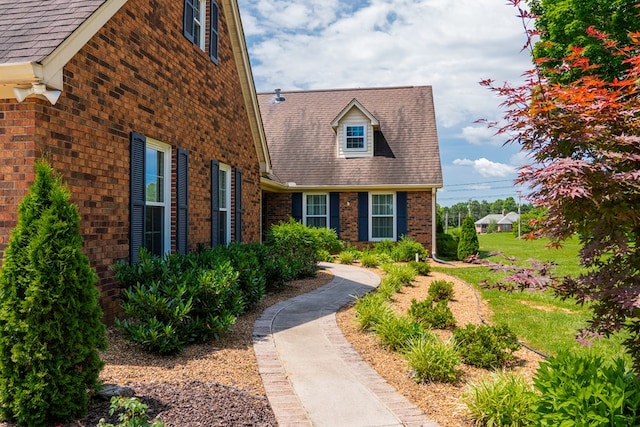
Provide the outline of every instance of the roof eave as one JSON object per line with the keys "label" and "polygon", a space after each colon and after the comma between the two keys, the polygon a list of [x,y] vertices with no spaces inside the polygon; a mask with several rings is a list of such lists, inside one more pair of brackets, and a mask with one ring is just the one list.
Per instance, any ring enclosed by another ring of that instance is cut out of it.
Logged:
{"label": "roof eave", "polygon": [[301,185],[291,182],[285,184],[277,183],[271,180],[262,179],[263,189],[278,191],[289,192],[348,192],[371,191],[430,191],[434,189],[442,188],[442,184],[388,184],[352,185]]}

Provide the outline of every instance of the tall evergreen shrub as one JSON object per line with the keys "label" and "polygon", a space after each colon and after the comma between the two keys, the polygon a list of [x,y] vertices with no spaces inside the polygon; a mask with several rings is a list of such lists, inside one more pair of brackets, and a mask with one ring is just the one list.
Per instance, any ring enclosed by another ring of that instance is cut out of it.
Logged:
{"label": "tall evergreen shrub", "polygon": [[35,164],[35,181],[18,208],[18,222],[10,237],[0,272],[0,413],[5,420],[11,420],[27,426],[43,426],[49,421],[69,421],[86,413],[90,391],[98,388],[98,376],[103,364],[97,351],[107,348],[105,327],[100,321],[102,314],[99,304],[99,293],[96,287],[97,277],[82,249],[82,240],[79,227],[80,217],[76,206],[70,203],[70,194],[60,179],[46,162],[40,161]]}
{"label": "tall evergreen shrub", "polygon": [[464,220],[461,228],[461,232],[458,247],[458,259],[463,260],[469,256],[477,254],[479,251],[479,243],[473,219],[468,215]]}

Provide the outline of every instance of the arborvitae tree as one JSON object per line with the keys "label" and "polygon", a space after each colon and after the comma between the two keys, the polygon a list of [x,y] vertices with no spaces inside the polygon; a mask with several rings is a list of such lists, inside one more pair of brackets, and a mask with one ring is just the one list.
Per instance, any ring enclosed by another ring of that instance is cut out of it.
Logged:
{"label": "arborvitae tree", "polygon": [[99,293],[96,287],[97,277],[82,249],[82,239],[79,226],[80,216],[76,206],[70,203],[70,193],[47,163],[39,160],[35,166],[35,181],[18,208],[18,222],[11,235],[0,272],[0,412],[5,420],[11,420],[27,426],[43,426],[48,421],[66,421],[78,418],[87,411],[89,393],[97,388],[99,371],[104,367],[97,351],[106,349],[107,343],[105,327],[101,322],[102,312],[99,305]]}
{"label": "arborvitae tree", "polygon": [[458,248],[458,259],[463,260],[469,256],[479,253],[479,244],[474,222],[472,217],[468,216],[464,220],[461,227],[461,233]]}

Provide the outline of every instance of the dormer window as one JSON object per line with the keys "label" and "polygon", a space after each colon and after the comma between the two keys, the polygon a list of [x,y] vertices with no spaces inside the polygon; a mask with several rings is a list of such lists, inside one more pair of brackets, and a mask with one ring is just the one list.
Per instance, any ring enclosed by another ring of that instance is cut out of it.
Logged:
{"label": "dormer window", "polygon": [[367,151],[366,135],[367,137],[366,129],[366,125],[347,125],[344,127],[345,131],[345,139],[344,137],[346,151]]}

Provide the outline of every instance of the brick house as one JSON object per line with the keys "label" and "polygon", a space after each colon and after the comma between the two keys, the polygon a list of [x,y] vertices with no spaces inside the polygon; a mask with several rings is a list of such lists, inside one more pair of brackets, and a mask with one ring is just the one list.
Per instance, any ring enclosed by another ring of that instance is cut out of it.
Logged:
{"label": "brick house", "polygon": [[119,290],[109,267],[117,260],[135,260],[141,246],[155,253],[181,252],[232,241],[259,241],[261,233],[261,176],[271,169],[236,0],[151,0],[0,0],[0,258],[17,219],[17,206],[33,180],[33,161],[45,157],[62,176],[80,210],[84,249],[100,278],[101,302],[107,322],[117,313]]}
{"label": "brick house", "polygon": [[442,185],[442,174],[431,86],[302,91],[257,94],[272,162],[272,173],[263,178],[263,223],[265,227],[292,217],[309,225],[334,228],[342,241],[359,246],[386,239],[395,241],[405,234],[421,243],[435,254],[435,230],[436,192]]}

